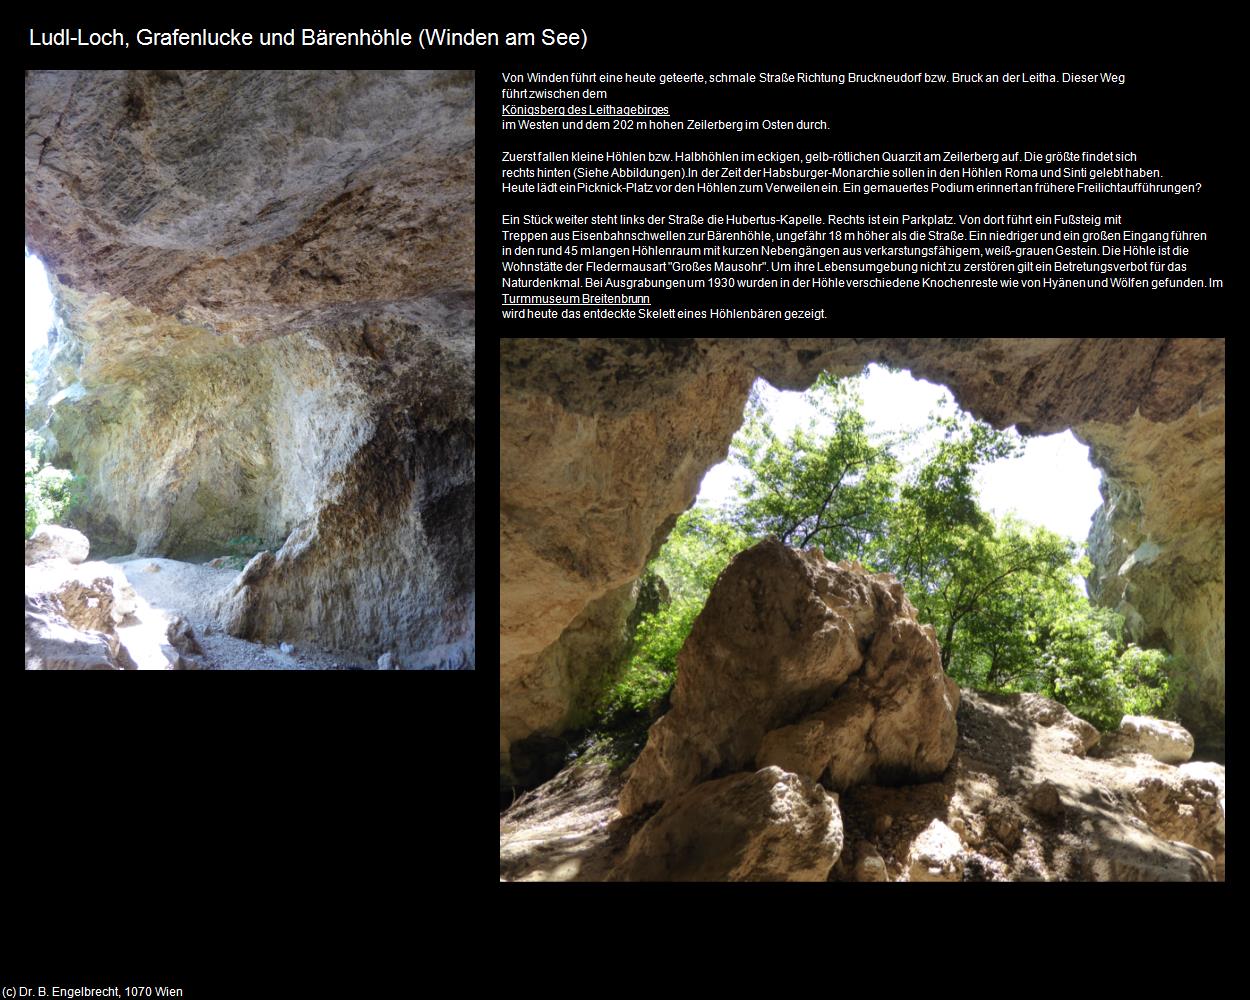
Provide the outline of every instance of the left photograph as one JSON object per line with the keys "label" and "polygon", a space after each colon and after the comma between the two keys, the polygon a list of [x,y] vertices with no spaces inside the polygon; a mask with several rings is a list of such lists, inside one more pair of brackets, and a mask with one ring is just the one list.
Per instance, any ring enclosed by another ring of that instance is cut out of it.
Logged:
{"label": "left photograph", "polygon": [[475,665],[475,79],[473,71],[28,71],[25,76],[25,668],[39,669],[473,669]]}

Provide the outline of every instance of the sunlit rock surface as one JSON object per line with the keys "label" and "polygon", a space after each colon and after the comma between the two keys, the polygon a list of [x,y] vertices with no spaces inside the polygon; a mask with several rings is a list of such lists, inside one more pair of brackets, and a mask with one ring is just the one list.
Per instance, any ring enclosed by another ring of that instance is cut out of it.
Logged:
{"label": "sunlit rock surface", "polygon": [[306,641],[425,666],[474,665],[474,86],[472,73],[448,71],[359,72],[81,71],[26,73],[26,241],[51,274],[58,314],[49,364],[27,422],[45,437],[47,458],[84,476],[89,500],[79,519],[98,554],[141,553],[200,560],[229,553],[233,541],[274,552],[274,561],[250,587],[233,621],[238,634],[264,641]]}
{"label": "sunlit rock surface", "polygon": [[[1223,510],[1224,342],[1218,339],[574,339],[504,339],[501,349],[500,537],[501,691],[592,602],[638,577],[649,555],[693,500],[704,472],[725,457],[753,378],[760,375],[781,389],[806,389],[822,370],[851,375],[873,361],[908,368],[915,376],[948,384],[961,406],[998,427],[1015,424],[1025,433],[1052,433],[1068,428],[1092,446],[1092,459],[1125,491],[1140,497],[1142,515],[1112,525],[1108,548],[1135,523],[1141,524],[1114,573],[1147,539],[1152,544],[1125,573],[1146,634],[1184,655],[1195,682],[1181,716],[1199,740],[1223,741]],[[554,705],[573,703],[589,679],[572,673],[538,682]]]}

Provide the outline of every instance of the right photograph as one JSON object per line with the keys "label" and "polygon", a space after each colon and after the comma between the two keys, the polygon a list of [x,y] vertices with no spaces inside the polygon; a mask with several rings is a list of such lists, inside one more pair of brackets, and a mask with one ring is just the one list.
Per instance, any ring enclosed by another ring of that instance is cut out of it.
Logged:
{"label": "right photograph", "polygon": [[1220,338],[1047,339],[503,338],[500,353],[500,881],[829,881],[838,882],[1225,881],[1225,341]]}

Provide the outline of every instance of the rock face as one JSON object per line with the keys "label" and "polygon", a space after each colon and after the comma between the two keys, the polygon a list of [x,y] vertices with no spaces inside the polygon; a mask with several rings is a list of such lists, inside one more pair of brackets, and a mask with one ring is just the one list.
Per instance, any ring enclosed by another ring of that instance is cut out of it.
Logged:
{"label": "rock face", "polygon": [[1177,658],[1173,681],[1180,689],[1179,713],[1202,745],[1214,750],[1223,749],[1225,624],[1224,619],[1224,406],[1204,401],[1175,421],[1162,427],[1136,416],[1122,426],[1099,423],[1084,429],[1095,463],[1104,468],[1103,505],[1096,514],[1090,536],[1091,574],[1088,581],[1091,598],[1124,614],[1128,636],[1141,645],[1167,647]]}
{"label": "rock face", "polygon": [[610,878],[625,881],[824,881],[843,850],[843,832],[836,797],[814,783],[775,767],[767,767],[753,773],[741,773],[704,783],[670,801],[635,834],[624,857]]}
{"label": "rock face", "polygon": [[88,495],[81,523],[98,550],[206,560],[242,537],[268,547],[273,557],[237,594],[230,625],[236,634],[270,643],[285,639],[396,657],[426,667],[474,664],[474,98],[471,72],[95,72],[26,74],[26,239],[53,276],[57,320],[50,360],[27,424],[41,430],[49,460],[85,476]]}
{"label": "rock face", "polygon": [[49,558],[63,558],[74,564],[83,563],[89,554],[89,541],[86,536],[76,530],[55,525],[39,525],[25,544],[25,561],[27,565]]}
{"label": "rock face", "polygon": [[[806,389],[821,370],[849,375],[878,360],[950,386],[962,407],[998,427],[1015,424],[1023,433],[1052,433],[1071,427],[1108,477],[1108,493],[1136,499],[1102,527],[1104,542],[1097,551],[1125,553],[1111,572],[1131,586],[1129,605],[1140,613],[1142,634],[1182,654],[1192,686],[1182,718],[1201,742],[1223,743],[1223,514],[1224,342],[1219,339],[731,339],[504,339],[500,359],[501,694],[523,668],[555,707],[580,698],[583,678],[577,671],[535,678],[534,661],[593,600],[634,580],[675,519],[692,502],[704,471],[726,455],[752,380],[759,376],[784,389]],[[1094,590],[1105,603],[1120,603],[1124,592]],[[1148,540],[1151,544],[1121,576],[1122,564]]]}
{"label": "rock face", "polygon": [[846,564],[833,565],[817,551],[800,552],[769,538],[735,557],[721,574],[678,657],[678,676],[670,711],[654,725],[621,797],[621,813],[628,815],[679,794],[717,771],[777,766],[816,782],[824,776],[840,790],[863,780],[920,780],[941,774],[954,751],[958,688],[944,675],[932,629],[918,625],[899,584],[887,574],[872,575]]}

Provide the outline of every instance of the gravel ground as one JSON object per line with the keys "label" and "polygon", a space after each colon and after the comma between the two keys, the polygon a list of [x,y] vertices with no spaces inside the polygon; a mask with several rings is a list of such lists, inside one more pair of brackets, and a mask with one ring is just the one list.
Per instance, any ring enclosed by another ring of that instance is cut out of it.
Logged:
{"label": "gravel ground", "polygon": [[211,612],[216,600],[238,575],[237,571],[155,557],[119,556],[105,561],[120,565],[138,595],[154,607],[172,614],[181,614],[191,623],[211,664],[209,669],[309,670],[320,669],[377,669],[374,661],[349,653],[320,650],[296,643],[295,653],[285,654],[277,647],[241,639],[225,634]]}

